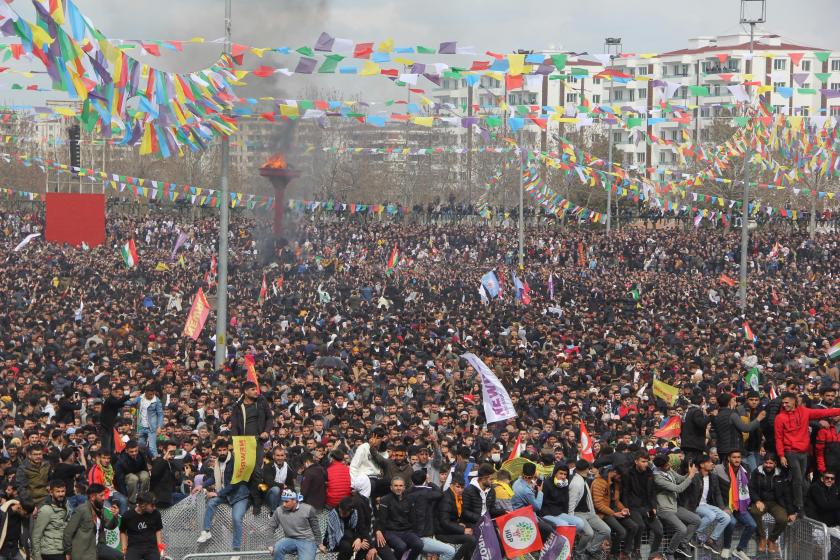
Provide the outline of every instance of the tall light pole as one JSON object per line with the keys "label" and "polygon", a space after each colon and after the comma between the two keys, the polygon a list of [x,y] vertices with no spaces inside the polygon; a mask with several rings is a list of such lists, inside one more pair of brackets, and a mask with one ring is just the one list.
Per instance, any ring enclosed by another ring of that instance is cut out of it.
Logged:
{"label": "tall light pole", "polygon": [[[222,134],[221,141],[220,185],[221,195],[220,220],[218,242],[218,257],[217,312],[216,331],[215,370],[221,370],[226,359],[226,342],[228,273],[228,242],[230,198],[229,192],[230,142],[227,134]],[[225,34],[224,53],[230,55],[231,33],[232,0],[225,0]]]}
{"label": "tall light pole", "polygon": [[[606,52],[610,55],[610,67],[612,67],[615,58],[621,51],[621,38],[610,37],[605,39]],[[610,182],[607,186],[606,230],[606,235],[609,235],[611,231],[612,205],[612,185]],[[612,173],[613,155],[613,124],[614,118],[611,118],[608,130],[608,173]],[[609,102],[611,107],[613,102],[613,78],[610,74],[609,93]]]}
{"label": "tall light pole", "polygon": [[519,159],[519,197],[518,220],[518,263],[520,274],[524,269],[524,176],[526,163],[526,152],[521,140],[524,138],[524,132],[520,132]]}
{"label": "tall light pole", "polygon": [[[746,314],[749,237],[749,183],[751,151],[748,142],[745,154],[743,177],[742,213],[741,228],[741,252],[739,278],[739,302],[742,315]],[[755,25],[766,21],[766,0],[741,0],[741,10],[740,23],[750,25],[750,74],[753,68],[754,35]]]}

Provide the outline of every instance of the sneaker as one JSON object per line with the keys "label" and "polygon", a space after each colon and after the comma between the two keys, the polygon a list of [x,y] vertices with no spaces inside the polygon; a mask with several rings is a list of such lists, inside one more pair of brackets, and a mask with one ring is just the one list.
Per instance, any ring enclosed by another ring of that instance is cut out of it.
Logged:
{"label": "sneaker", "polygon": [[732,553],[733,558],[736,558],[740,560],[750,560],[749,556],[743,551],[739,549],[734,550]]}
{"label": "sneaker", "polygon": [[726,559],[730,558],[731,554],[731,552],[729,548],[723,548],[720,554],[721,558],[725,560]]}
{"label": "sneaker", "polygon": [[693,558],[693,553],[690,552],[680,547],[678,547],[678,548],[674,550],[673,555],[676,556],[680,556],[684,558]]}
{"label": "sneaker", "polygon": [[713,539],[709,538],[703,544],[703,548],[704,548],[716,554],[721,555],[721,548],[719,544]]}
{"label": "sneaker", "polygon": [[681,547],[682,547],[688,550],[692,551],[696,550],[697,547],[692,541],[689,540],[682,542]]}
{"label": "sneaker", "polygon": [[212,538],[212,534],[210,531],[202,530],[196,542],[200,544],[204,543],[208,541]]}

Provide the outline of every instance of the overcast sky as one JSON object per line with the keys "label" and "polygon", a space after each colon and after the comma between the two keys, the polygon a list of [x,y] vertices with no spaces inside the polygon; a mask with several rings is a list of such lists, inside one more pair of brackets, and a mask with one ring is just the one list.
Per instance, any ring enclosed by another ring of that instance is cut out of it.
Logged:
{"label": "overcast sky", "polygon": [[[515,48],[542,49],[553,47],[574,51],[603,52],[604,36],[622,36],[625,52],[661,52],[685,47],[689,37],[738,33],[739,0],[582,0],[574,1],[440,0],[233,0],[233,41],[262,47],[312,45],[321,31],[359,41],[394,39],[399,47],[420,44],[435,46],[442,41],[458,41],[460,45],[474,45],[479,53],[488,50],[507,52]],[[148,39],[187,39],[196,35],[211,38],[223,36],[224,0],[143,0],[137,3],[117,0],[75,0],[85,14],[109,37]],[[782,35],[787,41],[833,50],[840,50],[840,34],[836,31],[840,18],[840,0],[768,0],[765,30]],[[177,70],[198,69],[214,59],[219,46],[190,46],[174,63]],[[344,89],[346,94],[359,93],[371,80],[365,78],[337,77],[326,83]],[[299,94],[301,77],[278,81],[278,93]],[[297,57],[267,56],[263,64],[294,67]],[[28,1],[16,0],[13,6],[24,14],[32,11]],[[260,63],[250,60],[244,66],[252,68]],[[147,57],[146,62],[161,63]],[[445,61],[445,57],[428,58]]]}

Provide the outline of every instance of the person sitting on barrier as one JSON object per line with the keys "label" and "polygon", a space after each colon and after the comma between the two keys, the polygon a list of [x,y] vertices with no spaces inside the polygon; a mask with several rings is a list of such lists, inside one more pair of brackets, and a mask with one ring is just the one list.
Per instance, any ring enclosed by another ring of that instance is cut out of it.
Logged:
{"label": "person sitting on barrier", "polygon": [[133,507],[139,493],[149,492],[150,483],[149,462],[146,453],[140,450],[137,440],[130,440],[126,445],[124,450],[117,455],[114,462],[115,474],[115,482],[118,489],[128,500],[129,505]]}
{"label": "person sitting on barrier", "polygon": [[[751,505],[749,510],[756,523],[759,536],[759,552],[777,553],[779,549],[777,541],[788,525],[796,519],[797,513],[793,506],[791,482],[789,471],[778,468],[775,455],[767,453],[764,458],[763,465],[752,472],[750,480],[751,492],[756,498],[756,502]],[[766,512],[773,516],[774,522],[773,529],[765,540],[763,517]]]}
{"label": "person sitting on barrier", "polygon": [[263,473],[261,489],[265,494],[265,499],[271,514],[281,503],[280,497],[284,489],[295,490],[295,472],[290,466],[286,459],[286,451],[283,447],[279,446],[274,448],[271,455],[271,459],[267,459],[263,467]]}
{"label": "person sitting on barrier", "polygon": [[674,530],[674,534],[670,537],[665,556],[670,560],[676,555],[691,559],[694,555],[691,540],[700,523],[700,519],[698,515],[687,509],[678,505],[678,496],[686,492],[690,487],[698,472],[696,465],[690,465],[686,476],[676,473],[671,466],[668,455],[661,454],[654,457],[654,482],[657,488],[657,514],[661,521]]}
{"label": "person sitting on barrier", "polygon": [[742,528],[740,538],[736,550],[731,551],[731,555],[740,560],[749,560],[746,550],[752,537],[756,530],[756,523],[749,511],[749,506],[757,500],[750,489],[749,477],[745,468],[741,465],[742,455],[740,451],[734,451],[729,454],[725,464],[716,465],[714,471],[721,481],[727,496],[728,508],[724,511],[730,515],[730,522],[723,535],[724,540],[721,558],[729,558],[733,534],[736,524],[741,524]]}
{"label": "person sitting on barrier", "polygon": [[326,552],[326,547],[320,544],[322,539],[319,520],[317,511],[310,505],[303,502],[303,497],[290,489],[285,489],[281,496],[282,504],[274,512],[268,524],[273,534],[278,528],[282,529],[283,536],[269,552],[273,554],[274,560],[284,560],[287,554],[297,553],[298,560],[315,560],[318,549]]}
{"label": "person sitting on barrier", "polygon": [[622,501],[630,511],[630,518],[639,526],[640,530],[636,535],[633,550],[634,557],[640,558],[640,544],[641,536],[644,526],[654,534],[649,548],[653,552],[659,551],[663,536],[663,527],[657,516],[656,501],[656,489],[650,464],[650,459],[646,450],[637,450],[633,457],[633,463],[627,466],[622,473],[621,484],[621,495]]}
{"label": "person sitting on barrier", "polygon": [[428,472],[424,469],[412,472],[412,478],[413,486],[405,493],[415,501],[415,512],[419,535],[423,542],[423,551],[426,556],[436,554],[442,560],[451,560],[455,554],[455,548],[451,545],[435,538],[434,520],[439,502],[442,498],[443,492],[438,488],[427,483]]}
{"label": "person sitting on barrier", "polygon": [[373,541],[369,528],[370,516],[366,517],[361,503],[363,499],[357,501],[357,497],[347,497],[341,501],[336,509],[330,510],[327,516],[327,527],[323,542],[327,552],[337,552],[337,560],[374,560],[378,555],[384,560],[395,560],[392,551],[386,547],[378,549]]}
{"label": "person sitting on barrier", "polygon": [[545,520],[557,526],[575,526],[579,536],[583,536],[586,525],[584,520],[568,513],[569,487],[569,467],[564,463],[559,463],[554,468],[552,476],[545,480],[543,487],[543,494],[542,513]]}
{"label": "person sitting on barrier", "polygon": [[543,506],[544,495],[541,489],[542,482],[536,475],[536,464],[528,462],[522,465],[522,472],[520,476],[513,485],[513,490],[514,494],[511,500],[511,508],[514,510],[531,505],[537,518],[539,530],[544,541],[548,539],[554,531],[555,525],[541,517],[541,510]]}
{"label": "person sitting on barrier", "polygon": [[585,527],[586,535],[591,537],[588,543],[582,540],[578,547],[585,549],[585,553],[591,558],[599,557],[601,552],[603,543],[610,538],[611,531],[608,525],[597,515],[589,486],[586,478],[591,465],[587,460],[580,459],[575,462],[575,472],[569,485],[569,508],[567,513],[581,519],[586,523]]}
{"label": "person sitting on barrier", "polygon": [[621,548],[625,551],[632,550],[635,536],[639,529],[638,525],[630,518],[630,511],[621,501],[620,496],[621,472],[610,464],[601,469],[591,486],[592,496],[596,511],[601,519],[610,527],[612,534],[612,545],[611,552],[613,556],[618,556]]}
{"label": "person sitting on barrier", "polygon": [[178,444],[172,441],[168,440],[162,443],[159,450],[161,453],[152,461],[150,479],[150,488],[157,500],[156,507],[163,509],[170,507],[175,503],[186,497],[186,493],[180,491],[180,484],[185,477],[185,471],[183,463],[179,460],[174,459]]}
{"label": "person sitting on barrier", "polygon": [[402,558],[404,554],[408,552],[408,560],[416,560],[423,548],[423,542],[417,533],[417,519],[414,499],[405,495],[406,484],[404,480],[398,476],[391,480],[391,492],[380,499],[376,515],[376,543],[378,547],[390,546],[398,558]]}
{"label": "person sitting on barrier", "polygon": [[[695,461],[698,471],[698,476],[694,477],[689,490],[679,496],[682,500],[681,505],[700,516],[700,523],[695,533],[697,541],[704,548],[716,554],[721,552],[720,540],[730,521],[730,516],[723,511],[726,506],[721,491],[721,481],[714,472],[714,464],[708,455],[703,455]],[[711,533],[707,536],[706,532],[711,525]]]}
{"label": "person sitting on barrier", "polygon": [[[241,547],[243,535],[243,520],[249,505],[248,499],[250,494],[247,481],[240,481],[235,484],[231,484],[234,460],[229,453],[229,443],[223,439],[216,443],[216,454],[211,476],[209,480],[205,480],[204,487],[208,499],[203,524],[203,529],[197,539],[199,544],[209,541],[212,537],[211,531],[214,517],[220,504],[230,504],[233,528],[232,543],[232,549],[238,551]],[[214,487],[216,491],[208,489]]]}
{"label": "person sitting on barrier", "polygon": [[807,517],[825,524],[833,537],[840,538],[840,495],[836,482],[836,472],[824,472],[818,481],[810,486],[807,496],[805,508],[805,513]]}
{"label": "person sitting on barrier", "polygon": [[459,472],[453,477],[448,489],[444,493],[438,504],[435,527],[435,534],[438,540],[455,545],[461,545],[452,560],[471,559],[476,545],[476,539],[473,533],[473,529],[462,519],[463,507],[463,499],[464,486],[463,477]]}

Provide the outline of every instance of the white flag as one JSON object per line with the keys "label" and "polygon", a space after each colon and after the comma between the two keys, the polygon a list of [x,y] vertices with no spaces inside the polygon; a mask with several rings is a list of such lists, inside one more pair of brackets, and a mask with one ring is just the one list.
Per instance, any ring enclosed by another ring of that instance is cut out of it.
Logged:
{"label": "white flag", "polygon": [[489,300],[487,293],[483,285],[479,285],[479,293],[481,298],[481,302],[485,305],[487,305],[490,303]]}
{"label": "white flag", "polygon": [[18,252],[31,242],[34,239],[42,235],[39,233],[33,233],[26,236],[13,250],[14,252]]}
{"label": "white flag", "polygon": [[498,378],[482,360],[472,353],[466,353],[461,356],[480,374],[482,388],[482,398],[487,424],[506,420],[517,416],[513,403],[508,393]]}

